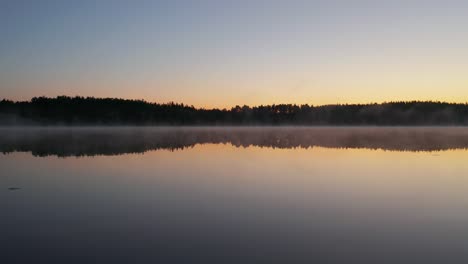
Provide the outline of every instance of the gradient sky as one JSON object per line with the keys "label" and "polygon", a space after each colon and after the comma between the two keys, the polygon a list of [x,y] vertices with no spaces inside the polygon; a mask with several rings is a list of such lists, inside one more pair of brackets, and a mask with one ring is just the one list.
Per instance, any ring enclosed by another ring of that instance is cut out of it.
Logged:
{"label": "gradient sky", "polygon": [[418,1],[404,0],[382,1],[273,1],[249,0],[225,1],[219,0],[207,1],[69,0],[0,0],[0,98],[23,100],[36,96],[76,95],[89,96],[135,98],[159,102],[175,101],[202,107],[229,107],[239,104],[307,103],[312,104],[375,102],[395,100],[438,100],[460,102],[468,102],[468,1]]}

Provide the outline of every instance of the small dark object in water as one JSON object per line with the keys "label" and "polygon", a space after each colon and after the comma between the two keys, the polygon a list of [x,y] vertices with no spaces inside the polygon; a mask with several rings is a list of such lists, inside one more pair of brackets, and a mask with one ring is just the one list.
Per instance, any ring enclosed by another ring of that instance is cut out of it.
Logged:
{"label": "small dark object in water", "polygon": [[9,188],[8,189],[8,190],[13,191],[21,189],[22,188],[16,187],[11,187]]}

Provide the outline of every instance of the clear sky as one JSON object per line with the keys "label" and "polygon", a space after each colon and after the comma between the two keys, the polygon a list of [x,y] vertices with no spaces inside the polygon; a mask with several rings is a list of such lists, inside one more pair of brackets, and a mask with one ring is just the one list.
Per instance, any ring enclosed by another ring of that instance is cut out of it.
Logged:
{"label": "clear sky", "polygon": [[76,95],[89,96],[133,98],[159,102],[175,101],[202,107],[229,107],[239,104],[307,103],[312,104],[375,102],[395,100],[437,100],[461,102],[468,102],[468,1],[419,1],[403,0],[381,1],[319,1],[203,0],[199,1],[101,0],[0,0],[0,98],[23,100],[36,96]]}

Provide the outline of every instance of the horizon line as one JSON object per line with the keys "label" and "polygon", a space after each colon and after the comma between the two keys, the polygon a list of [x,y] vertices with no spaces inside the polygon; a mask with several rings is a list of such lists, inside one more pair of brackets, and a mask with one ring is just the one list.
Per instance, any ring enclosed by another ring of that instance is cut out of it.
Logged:
{"label": "horizon line", "polygon": [[161,102],[139,98],[111,97],[86,96],[80,95],[74,95],[72,96],[68,95],[46,96],[42,95],[40,96],[34,96],[29,99],[15,100],[9,99],[5,97],[0,97],[0,101],[8,101],[17,103],[24,102],[32,102],[33,99],[37,98],[54,99],[65,98],[100,99],[111,99],[131,101],[140,101],[151,104],[159,104],[163,105],[172,104],[182,105],[195,108],[195,109],[214,110],[224,110],[232,109],[238,107],[242,107],[246,106],[252,108],[266,106],[290,105],[301,106],[306,105],[316,107],[336,106],[345,105],[351,106],[364,105],[381,105],[395,103],[438,103],[442,104],[463,105],[468,105],[468,101],[463,102],[435,100],[433,99],[421,99],[401,100],[377,101],[357,102],[335,103],[317,104],[307,103],[298,103],[284,102],[280,103],[258,104],[249,105],[247,104],[236,104],[232,106],[224,107],[204,107],[196,106],[193,104],[188,104],[181,102],[175,101],[171,101]]}

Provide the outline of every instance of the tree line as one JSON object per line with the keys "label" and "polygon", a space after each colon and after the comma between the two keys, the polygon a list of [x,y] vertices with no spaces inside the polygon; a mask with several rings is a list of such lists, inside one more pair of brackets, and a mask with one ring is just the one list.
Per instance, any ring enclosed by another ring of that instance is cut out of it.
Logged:
{"label": "tree line", "polygon": [[427,101],[392,102],[377,104],[342,104],[315,106],[307,104],[298,105],[294,104],[285,104],[263,105],[253,107],[247,106],[236,106],[229,109],[205,109],[178,103],[152,103],[141,100],[134,100],[111,98],[77,97],[60,96],[55,98],[41,97],[35,97],[28,101],[13,101],[4,99],[0,101],[0,124],[5,125],[343,125],[375,125],[379,126],[412,125],[468,125],[468,104]]}

